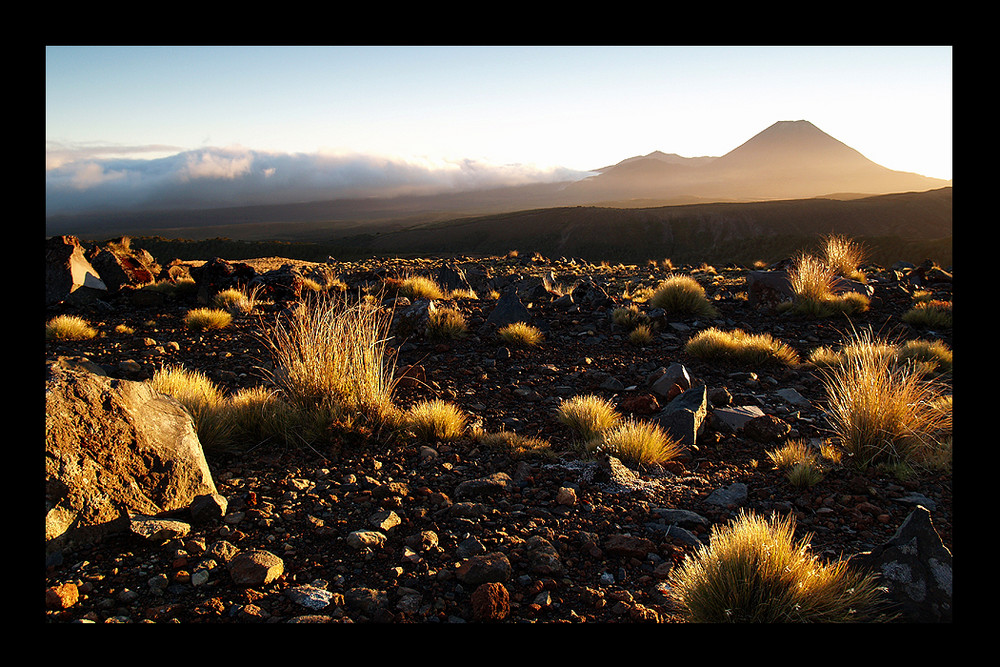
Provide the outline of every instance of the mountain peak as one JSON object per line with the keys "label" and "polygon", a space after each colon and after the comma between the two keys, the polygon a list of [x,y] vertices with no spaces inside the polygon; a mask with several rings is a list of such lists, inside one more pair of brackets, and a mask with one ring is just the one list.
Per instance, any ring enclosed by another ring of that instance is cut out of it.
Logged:
{"label": "mountain peak", "polygon": [[717,160],[716,166],[720,168],[742,168],[748,166],[782,168],[794,170],[804,166],[822,163],[825,168],[868,168],[875,165],[860,153],[821,130],[807,120],[778,121]]}

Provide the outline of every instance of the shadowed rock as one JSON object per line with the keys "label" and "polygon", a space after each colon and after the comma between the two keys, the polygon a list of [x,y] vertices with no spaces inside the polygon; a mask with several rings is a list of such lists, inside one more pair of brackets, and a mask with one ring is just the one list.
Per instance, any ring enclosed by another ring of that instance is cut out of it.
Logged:
{"label": "shadowed rock", "polygon": [[57,236],[46,240],[46,251],[45,297],[47,306],[66,300],[78,303],[85,303],[108,292],[107,286],[96,270],[85,257],[84,250],[77,238],[72,236]]}
{"label": "shadowed rock", "polygon": [[904,521],[892,538],[872,551],[850,557],[849,565],[878,573],[889,590],[889,596],[908,620],[915,622],[952,622],[952,554],[943,544],[932,523],[930,511],[919,505]]}

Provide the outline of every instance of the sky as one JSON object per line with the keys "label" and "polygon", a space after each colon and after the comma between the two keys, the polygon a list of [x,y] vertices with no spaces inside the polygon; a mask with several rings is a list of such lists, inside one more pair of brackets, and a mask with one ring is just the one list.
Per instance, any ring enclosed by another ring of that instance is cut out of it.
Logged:
{"label": "sky", "polygon": [[631,157],[658,150],[688,157],[724,155],[779,120],[805,120],[884,167],[945,179],[952,179],[953,67],[951,46],[818,47],[632,46],[262,46],[48,46],[45,51],[46,215],[115,206],[228,205],[414,192],[576,178]]}

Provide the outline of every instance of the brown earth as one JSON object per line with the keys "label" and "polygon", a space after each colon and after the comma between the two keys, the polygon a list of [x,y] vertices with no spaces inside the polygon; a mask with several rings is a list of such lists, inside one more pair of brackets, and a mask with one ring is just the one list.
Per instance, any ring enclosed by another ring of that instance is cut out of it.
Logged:
{"label": "brown earth", "polygon": [[[438,396],[459,406],[488,431],[508,430],[548,439],[559,460],[481,448],[468,438],[448,444],[432,443],[434,457],[418,442],[382,443],[360,436],[294,448],[259,442],[240,455],[208,454],[218,491],[229,499],[230,520],[211,526],[195,526],[186,539],[155,545],[128,534],[49,560],[45,587],[76,585],[79,598],[67,608],[46,608],[48,622],[274,622],[297,620],[345,622],[474,622],[477,605],[491,608],[508,622],[681,622],[662,585],[666,572],[695,548],[652,528],[659,508],[688,509],[707,519],[706,526],[685,526],[707,544],[711,526],[728,522],[740,511],[795,513],[798,536],[810,533],[813,552],[829,560],[869,550],[889,539],[914,506],[902,498],[915,491],[933,503],[932,520],[946,547],[952,548],[952,486],[950,474],[926,473],[902,481],[883,471],[835,467],[812,489],[796,490],[766,456],[778,443],[762,443],[709,426],[684,461],[665,470],[640,470],[645,491],[617,492],[581,477],[569,433],[553,413],[560,400],[581,393],[599,393],[622,405],[642,405],[649,374],[676,361],[685,364],[695,382],[729,390],[735,406],[756,402],[791,426],[795,438],[829,437],[821,409],[826,397],[819,376],[809,367],[726,368],[685,355],[684,344],[696,331],[711,326],[771,333],[805,356],[818,345],[837,345],[852,327],[867,327],[892,340],[939,337],[951,346],[951,331],[931,334],[900,322],[911,296],[891,271],[868,266],[875,293],[869,312],[847,319],[810,320],[747,304],[743,268],[680,268],[703,283],[723,319],[672,318],[650,346],[634,347],[611,322],[609,308],[571,313],[541,299],[529,309],[546,334],[540,348],[509,351],[485,322],[495,303],[488,295],[455,301],[470,325],[467,338],[444,341],[412,340],[398,348],[397,367],[419,363],[426,371],[427,382],[397,389],[398,405]],[[100,338],[76,342],[46,342],[46,358],[83,357],[102,366],[109,375],[142,381],[165,363],[199,370],[228,391],[264,383],[259,369],[269,358],[258,334],[276,315],[239,318],[220,332],[190,332],[182,324],[185,313],[198,304],[192,298],[139,309],[111,299],[111,307],[76,311],[100,331]],[[491,258],[477,262],[495,271],[539,275],[551,269],[563,287],[586,275],[604,282],[606,291],[620,303],[624,292],[657,285],[668,273],[655,266],[577,266],[560,262]],[[269,584],[248,588],[235,584],[222,566],[196,587],[191,576],[206,558],[202,551],[222,538],[243,550],[264,549],[284,559],[284,574]],[[467,563],[477,552],[504,554],[510,563],[508,614],[494,610],[504,601],[476,602]],[[479,498],[472,518],[455,512],[460,482],[506,472],[515,482],[504,494]],[[370,527],[369,517],[381,509],[394,510],[403,523],[388,530],[386,545],[366,553],[353,549],[344,538],[352,531]],[[429,273],[438,264],[431,260],[374,260],[336,266],[349,288],[370,271]],[[288,589],[315,581],[335,594],[333,604],[315,612],[291,601]],[[719,507],[704,502],[710,493],[739,481],[747,485],[749,494],[742,506]],[[545,569],[533,547],[541,537],[555,547],[560,567]],[[774,392],[790,386],[811,401],[807,409],[787,405]],[[384,593],[383,603],[374,609],[358,601],[359,588]],[[638,551],[620,548],[622,534],[651,541]],[[261,272],[289,261],[272,258],[248,262]],[[626,389],[600,389],[609,375]],[[950,285],[939,285],[940,297],[950,300]],[[117,325],[128,325],[135,333],[116,333]],[[564,486],[575,490],[575,502],[568,501]]]}

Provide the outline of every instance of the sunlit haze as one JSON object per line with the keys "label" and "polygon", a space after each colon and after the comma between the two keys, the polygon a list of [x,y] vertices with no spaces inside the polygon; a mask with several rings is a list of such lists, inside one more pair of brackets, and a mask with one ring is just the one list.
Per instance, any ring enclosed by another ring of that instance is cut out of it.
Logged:
{"label": "sunlit haze", "polygon": [[[273,155],[264,172],[308,198],[311,185],[334,192],[369,194],[380,184],[403,191],[442,177],[455,187],[571,177],[657,150],[689,157],[724,155],[777,121],[804,119],[884,167],[945,179],[952,179],[952,48],[947,47],[47,47],[46,51],[46,122],[47,206],[50,212],[72,208],[69,197],[127,197],[129,190],[181,179],[203,176],[230,177],[249,169],[256,152]],[[364,173],[364,188],[352,190],[354,176]]]}

